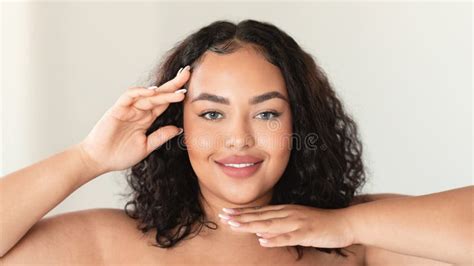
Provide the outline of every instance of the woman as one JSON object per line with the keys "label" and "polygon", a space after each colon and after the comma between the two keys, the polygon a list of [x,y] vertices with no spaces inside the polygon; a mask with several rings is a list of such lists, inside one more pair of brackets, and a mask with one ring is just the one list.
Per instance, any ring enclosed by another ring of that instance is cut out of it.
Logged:
{"label": "woman", "polygon": [[[290,36],[269,23],[246,20],[236,25],[226,21],[217,21],[192,34],[171,51],[157,72],[156,85],[148,88],[137,87],[127,90],[107,112],[83,141],[52,157],[2,178],[2,229],[1,253],[6,264],[18,262],[53,263],[132,264],[151,263],[167,265],[172,263],[205,264],[244,264],[379,265],[383,263],[436,263],[440,265],[469,263],[470,239],[465,233],[473,219],[463,213],[468,209],[472,187],[417,197],[397,196],[392,199],[363,203],[372,200],[355,196],[365,182],[362,149],[355,122],[345,112],[323,72]],[[76,189],[101,174],[122,169],[131,169],[127,175],[132,197],[123,210],[99,209],[74,212],[41,219],[50,210]],[[419,226],[421,216],[429,218],[415,240],[406,241]],[[444,232],[444,243],[432,244],[437,229]],[[445,205],[448,197],[456,199],[460,204],[455,208]],[[454,214],[460,218],[442,222],[435,218]],[[454,244],[458,250],[444,254],[440,251]],[[432,207],[440,208],[444,213],[432,211]],[[26,187],[29,193],[18,193]]]}

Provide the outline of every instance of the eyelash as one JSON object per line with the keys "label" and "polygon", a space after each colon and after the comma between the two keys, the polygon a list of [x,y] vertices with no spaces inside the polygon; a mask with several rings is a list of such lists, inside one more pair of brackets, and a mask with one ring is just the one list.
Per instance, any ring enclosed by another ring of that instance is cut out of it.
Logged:
{"label": "eyelash", "polygon": [[[214,121],[218,119],[209,119],[205,117],[207,114],[211,113],[215,113],[220,114],[219,112],[215,111],[207,111],[202,113],[198,116],[207,120]],[[260,113],[257,115],[264,114],[268,113],[273,115],[273,118],[274,119],[280,116],[281,114],[280,112],[272,111],[267,111]],[[262,119],[264,120],[268,120],[272,119],[272,118],[268,118],[270,119]]]}

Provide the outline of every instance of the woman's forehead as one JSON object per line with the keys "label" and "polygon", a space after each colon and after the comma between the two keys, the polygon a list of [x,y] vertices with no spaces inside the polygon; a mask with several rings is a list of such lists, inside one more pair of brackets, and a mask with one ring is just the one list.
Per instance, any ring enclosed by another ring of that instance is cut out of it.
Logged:
{"label": "woman's forehead", "polygon": [[191,76],[187,86],[189,98],[193,98],[203,93],[218,95],[228,98],[243,97],[247,98],[269,92],[275,91],[287,97],[287,93],[284,78],[279,68],[270,63],[260,54],[250,49],[240,49],[230,54],[217,54],[213,52],[207,52],[201,59],[199,64],[193,68]]}

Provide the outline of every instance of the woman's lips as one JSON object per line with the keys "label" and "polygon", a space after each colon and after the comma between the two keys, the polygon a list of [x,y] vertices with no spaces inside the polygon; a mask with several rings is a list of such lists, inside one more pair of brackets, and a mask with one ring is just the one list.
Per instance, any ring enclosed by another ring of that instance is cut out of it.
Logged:
{"label": "woman's lips", "polygon": [[263,161],[261,161],[257,163],[251,166],[250,166],[239,168],[228,166],[226,166],[220,163],[216,162],[216,163],[223,172],[227,175],[234,178],[244,178],[252,176],[255,172],[259,170]]}

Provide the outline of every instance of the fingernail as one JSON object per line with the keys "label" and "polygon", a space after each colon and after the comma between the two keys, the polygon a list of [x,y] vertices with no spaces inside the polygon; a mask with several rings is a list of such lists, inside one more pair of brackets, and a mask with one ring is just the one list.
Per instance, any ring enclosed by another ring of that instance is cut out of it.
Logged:
{"label": "fingernail", "polygon": [[153,89],[157,89],[159,87],[155,86],[151,86],[146,89],[151,89],[149,90]]}
{"label": "fingernail", "polygon": [[269,241],[267,239],[259,238],[258,241],[259,239],[260,243],[266,243]]}
{"label": "fingernail", "polygon": [[239,227],[240,225],[241,224],[235,221],[231,220],[227,222],[229,223],[228,224],[235,227]]}
{"label": "fingernail", "polygon": [[180,74],[183,68],[180,68],[176,75],[177,76]]}
{"label": "fingernail", "polygon": [[220,214],[219,212],[218,216],[223,219],[227,220],[231,219],[231,217],[227,215],[223,214]]}
{"label": "fingernail", "polygon": [[183,128],[179,128],[179,130],[177,134],[175,135],[178,135],[184,132],[184,129]]}
{"label": "fingernail", "polygon": [[257,236],[262,237],[262,234],[258,233],[256,233]]}
{"label": "fingernail", "polygon": [[187,89],[181,89],[174,92],[175,93],[186,93],[187,91]]}
{"label": "fingernail", "polygon": [[183,71],[187,71],[190,70],[191,66],[189,65],[187,65],[183,70]]}
{"label": "fingernail", "polygon": [[227,213],[231,214],[235,214],[236,213],[233,209],[227,208],[223,208],[222,210]]}

